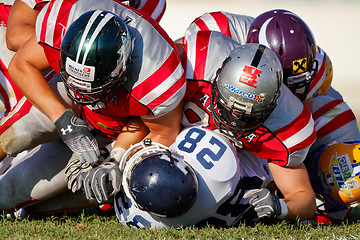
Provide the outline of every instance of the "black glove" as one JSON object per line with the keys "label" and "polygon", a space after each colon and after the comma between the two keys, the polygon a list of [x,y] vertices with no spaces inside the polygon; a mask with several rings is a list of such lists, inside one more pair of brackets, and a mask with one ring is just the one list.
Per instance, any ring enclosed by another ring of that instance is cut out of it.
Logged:
{"label": "black glove", "polygon": [[244,198],[248,200],[250,205],[252,205],[257,214],[258,217],[261,218],[267,217],[268,218],[275,218],[281,215],[281,207],[280,200],[276,195],[272,193],[266,188],[263,188],[259,189],[254,189],[250,190],[244,194]]}
{"label": "black glove", "polygon": [[97,167],[85,172],[80,173],[76,179],[76,188],[78,189],[82,188],[84,192],[87,199],[95,198],[100,203],[104,201],[108,200],[109,196],[120,190],[120,188],[122,181],[122,175],[119,166],[116,162],[105,162]]}
{"label": "black glove", "polygon": [[97,162],[99,158],[100,154],[97,142],[93,135],[90,132],[87,126],[84,121],[76,117],[73,111],[68,109],[55,121],[55,125],[59,133],[61,138],[65,143],[77,156],[81,162],[88,162],[89,164],[93,164]]}

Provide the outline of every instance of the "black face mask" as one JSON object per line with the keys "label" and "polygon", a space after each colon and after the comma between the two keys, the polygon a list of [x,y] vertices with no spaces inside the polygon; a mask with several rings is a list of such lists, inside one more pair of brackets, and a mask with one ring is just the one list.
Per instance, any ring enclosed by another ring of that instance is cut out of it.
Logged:
{"label": "black face mask", "polygon": [[218,93],[216,83],[213,86],[211,97],[211,110],[213,119],[216,126],[219,131],[226,136],[230,138],[234,138],[239,140],[240,138],[253,132],[261,126],[268,116],[262,115],[259,119],[259,116],[252,116],[246,115],[244,111],[228,107],[223,104]]}

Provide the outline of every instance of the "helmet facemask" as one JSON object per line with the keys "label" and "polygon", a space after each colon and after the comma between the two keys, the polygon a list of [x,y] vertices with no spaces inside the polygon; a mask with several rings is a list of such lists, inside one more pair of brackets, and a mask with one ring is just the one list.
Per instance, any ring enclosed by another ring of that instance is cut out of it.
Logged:
{"label": "helmet facemask", "polygon": [[254,43],[248,43],[234,49],[224,61],[221,67],[217,72],[212,84],[211,101],[210,106],[214,123],[220,132],[231,139],[239,139],[256,131],[266,120],[275,108],[280,94],[280,89],[282,82],[282,69],[279,60],[273,51],[263,45]]}
{"label": "helmet facemask", "polygon": [[287,75],[285,69],[284,72],[284,84],[288,87],[290,91],[302,101],[304,101],[309,92],[310,89],[310,85],[312,81],[315,77],[317,73],[318,69],[318,61],[314,59],[314,66],[311,72],[307,71],[304,72],[296,75],[289,75],[287,78],[286,75]]}
{"label": "helmet facemask", "polygon": [[122,71],[117,77],[109,77],[105,79],[102,79],[103,85],[96,87],[92,87],[92,85],[76,79],[67,74],[67,73],[63,67],[62,68],[61,59],[59,62],[59,74],[61,78],[65,85],[68,97],[75,102],[82,105],[93,105],[100,101],[123,85],[126,80],[126,72]]}
{"label": "helmet facemask", "polygon": [[233,101],[229,104],[222,98],[217,85],[216,79],[215,79],[212,86],[211,101],[211,110],[214,122],[218,130],[223,134],[231,138],[235,138],[238,140],[243,137],[253,132],[257,129],[264,123],[275,107],[276,103],[272,106],[272,108],[262,112],[258,113],[253,113],[247,112],[246,108],[247,103],[243,104],[236,102],[234,98],[231,98]]}

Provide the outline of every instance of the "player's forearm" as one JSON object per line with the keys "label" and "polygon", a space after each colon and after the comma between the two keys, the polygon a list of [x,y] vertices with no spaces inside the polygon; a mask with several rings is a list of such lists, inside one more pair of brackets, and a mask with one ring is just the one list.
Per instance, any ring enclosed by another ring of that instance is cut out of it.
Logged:
{"label": "player's forearm", "polygon": [[295,220],[299,219],[302,220],[311,219],[315,213],[316,211],[316,205],[314,192],[310,191],[300,191],[295,193],[289,197],[283,199],[285,202],[288,208],[288,213],[286,217],[283,219],[291,220]]}
{"label": "player's forearm", "polygon": [[156,119],[152,119],[142,118],[143,121],[150,131],[146,138],[150,138],[153,142],[157,142],[162,144],[166,146],[170,146],[174,142],[180,131],[181,126],[182,106],[181,102],[176,108],[162,116]]}
{"label": "player's forearm", "polygon": [[35,106],[42,112],[46,115],[53,121],[54,121],[64,112],[66,108],[60,101],[50,87],[40,71],[37,70],[30,66],[23,65],[20,69],[14,60],[9,66],[9,72],[12,78],[15,83],[31,103]]}
{"label": "player's forearm", "polygon": [[145,124],[141,121],[140,117],[133,117],[129,119],[127,123],[124,127],[116,140],[115,144],[114,144],[113,148],[120,147],[126,150],[132,145],[133,145],[141,141],[149,132],[149,131]]}
{"label": "player's forearm", "polygon": [[53,121],[54,121],[64,112],[66,108],[60,101],[50,87],[46,80],[42,75],[42,71],[50,67],[42,47],[37,42],[36,36],[34,34],[17,52],[12,59],[8,68],[10,76],[14,82],[28,99],[31,102],[41,111]]}
{"label": "player's forearm", "polygon": [[303,163],[293,167],[283,167],[276,164],[269,163],[269,167],[273,177],[275,183],[277,187],[284,196],[283,200],[284,200],[288,208],[288,212],[285,219],[291,220],[295,220],[299,218],[303,220],[312,218],[315,213],[316,209],[315,194],[310,183],[309,176],[305,167]]}

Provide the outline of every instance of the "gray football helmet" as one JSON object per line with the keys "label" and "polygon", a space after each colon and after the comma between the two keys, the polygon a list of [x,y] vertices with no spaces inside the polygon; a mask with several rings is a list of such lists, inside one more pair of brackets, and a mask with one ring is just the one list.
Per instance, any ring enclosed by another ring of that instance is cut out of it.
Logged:
{"label": "gray football helmet", "polygon": [[241,137],[254,131],[262,125],[276,106],[278,97],[280,96],[280,89],[283,79],[283,74],[281,64],[275,53],[267,47],[263,45],[255,43],[248,43],[233,50],[218,71],[213,83],[211,97],[211,109],[213,118],[216,126],[221,133],[231,138],[241,139]]}

